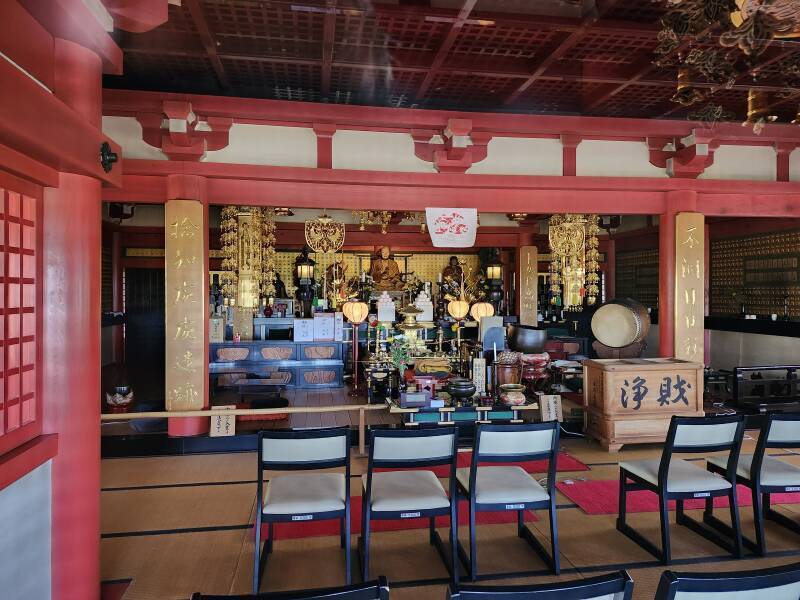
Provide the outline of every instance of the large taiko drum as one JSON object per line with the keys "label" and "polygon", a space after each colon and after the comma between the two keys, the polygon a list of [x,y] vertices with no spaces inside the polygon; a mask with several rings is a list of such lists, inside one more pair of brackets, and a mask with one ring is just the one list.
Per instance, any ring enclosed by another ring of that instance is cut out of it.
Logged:
{"label": "large taiko drum", "polygon": [[614,299],[596,310],[591,321],[592,332],[599,342],[611,348],[621,348],[645,341],[650,327],[650,318],[645,307],[637,301],[629,298]]}

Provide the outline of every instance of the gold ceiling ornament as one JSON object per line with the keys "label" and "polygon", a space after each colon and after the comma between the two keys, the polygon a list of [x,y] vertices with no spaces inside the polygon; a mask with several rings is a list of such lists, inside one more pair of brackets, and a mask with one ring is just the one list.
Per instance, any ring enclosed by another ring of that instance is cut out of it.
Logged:
{"label": "gold ceiling ornament", "polygon": [[764,91],[750,89],[748,93],[748,108],[746,121],[741,124],[744,126],[750,126],[757,135],[761,133],[765,124],[775,122],[779,117],[771,111],[770,100],[769,94]]}
{"label": "gold ceiling ornament", "polygon": [[551,302],[556,305],[561,305],[565,310],[574,311],[582,310],[585,297],[587,305],[595,305],[599,292],[599,242],[597,237],[600,232],[598,215],[567,214],[551,216],[548,225],[548,235],[552,258],[550,270],[550,280]]}
{"label": "gold ceiling ornament", "polygon": [[424,212],[402,211],[383,211],[361,210],[353,210],[352,213],[355,218],[359,220],[359,231],[365,231],[367,226],[379,225],[382,234],[387,234],[389,225],[393,222],[408,221],[415,221],[419,223],[420,227],[420,232],[423,234],[427,232],[427,225]]}
{"label": "gold ceiling ornament", "polygon": [[343,223],[336,222],[324,213],[316,219],[306,221],[304,225],[306,243],[314,252],[326,254],[330,253],[334,253],[341,249],[345,238],[345,227]]}
{"label": "gold ceiling ornament", "polygon": [[518,212],[514,213],[509,213],[506,215],[508,220],[519,223],[523,222],[528,217],[528,213]]}
{"label": "gold ceiling ornament", "polygon": [[263,209],[262,268],[261,292],[266,298],[274,297],[276,291],[274,283],[277,265],[275,248],[276,240],[276,227],[275,218],[278,209],[270,208]]}
{"label": "gold ceiling ornament", "polygon": [[707,91],[694,87],[691,81],[691,71],[685,67],[681,67],[678,72],[678,80],[676,93],[672,96],[671,100],[683,106],[689,106],[701,101],[707,97]]}
{"label": "gold ceiling ornament", "polygon": [[[729,88],[742,76],[758,73],[760,57],[773,41],[800,37],[800,2],[796,0],[667,0],[668,13],[661,19],[662,28],[658,35],[659,45],[656,50],[654,63],[663,68],[678,66],[678,90],[672,99],[685,107],[711,96],[722,87]],[[768,111],[769,102],[761,99],[765,92],[755,91],[748,102],[748,117],[744,125],[752,125],[758,133],[766,123],[776,120]],[[782,62],[781,71],[790,92],[800,84]],[[696,90],[699,79],[695,79],[694,87],[689,85],[692,72],[702,75],[702,84],[714,84],[702,93]],[[726,118],[723,110],[716,117],[708,120],[713,122]],[[691,113],[688,118],[695,120]]]}
{"label": "gold ceiling ornament", "polygon": [[286,217],[295,215],[291,208],[285,207],[276,207],[273,209],[276,217]]}
{"label": "gold ceiling ornament", "polygon": [[730,121],[736,117],[730,112],[725,110],[723,106],[715,104],[711,102],[702,107],[690,112],[687,116],[690,121],[695,121],[703,123],[705,127],[710,127],[720,121]]}

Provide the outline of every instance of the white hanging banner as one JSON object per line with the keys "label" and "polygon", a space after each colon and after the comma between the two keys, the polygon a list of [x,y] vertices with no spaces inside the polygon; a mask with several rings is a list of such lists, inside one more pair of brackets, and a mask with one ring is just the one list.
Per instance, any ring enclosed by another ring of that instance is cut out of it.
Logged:
{"label": "white hanging banner", "polygon": [[434,247],[441,247],[464,248],[474,246],[477,232],[477,209],[471,208],[426,208],[426,215],[427,227]]}

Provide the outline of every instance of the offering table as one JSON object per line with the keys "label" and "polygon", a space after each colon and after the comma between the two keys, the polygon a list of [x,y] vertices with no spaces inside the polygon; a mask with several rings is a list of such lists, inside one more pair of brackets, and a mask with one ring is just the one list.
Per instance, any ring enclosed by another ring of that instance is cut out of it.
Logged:
{"label": "offering table", "polygon": [[604,359],[588,360],[583,363],[584,379],[584,406],[586,418],[585,428],[587,435],[596,438],[607,451],[616,452],[625,444],[664,442],[672,415],[691,416],[703,416],[703,364],[671,358],[652,359]]}

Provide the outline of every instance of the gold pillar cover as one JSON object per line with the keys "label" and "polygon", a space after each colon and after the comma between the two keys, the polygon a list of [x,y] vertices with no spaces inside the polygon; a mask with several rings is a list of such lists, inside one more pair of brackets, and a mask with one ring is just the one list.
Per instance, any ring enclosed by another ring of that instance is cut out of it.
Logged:
{"label": "gold pillar cover", "polygon": [[165,206],[166,239],[165,244],[165,318],[166,353],[166,410],[198,410],[203,408],[205,397],[205,352],[204,335],[206,323],[207,292],[205,288],[204,272],[205,230],[203,203],[192,200],[168,200]]}
{"label": "gold pillar cover", "polygon": [[674,332],[675,358],[704,363],[704,331],[705,295],[704,286],[705,238],[704,215],[697,213],[678,213],[676,217]]}
{"label": "gold pillar cover", "polygon": [[519,281],[519,287],[518,292],[520,300],[520,324],[535,326],[537,325],[538,299],[538,249],[534,246],[520,246]]}

